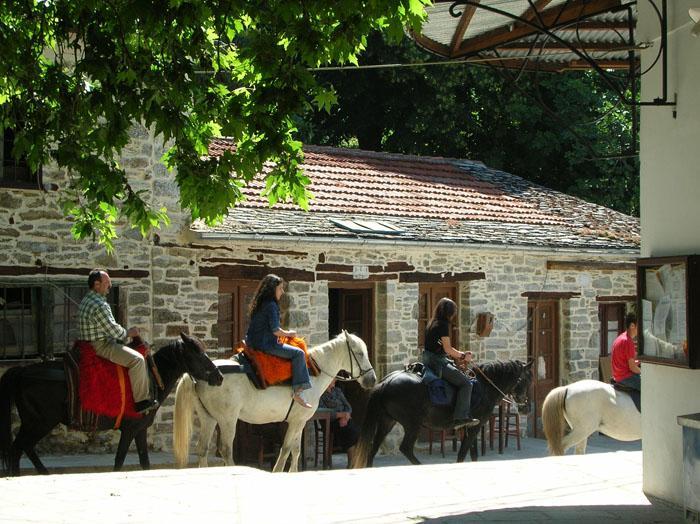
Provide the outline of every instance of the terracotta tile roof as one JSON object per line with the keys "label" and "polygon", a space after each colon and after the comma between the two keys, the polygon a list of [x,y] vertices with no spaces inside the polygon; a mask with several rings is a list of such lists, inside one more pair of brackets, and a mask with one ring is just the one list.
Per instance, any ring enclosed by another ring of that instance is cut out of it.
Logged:
{"label": "terracotta tile roof", "polygon": [[[302,169],[311,181],[310,190],[314,196],[307,214],[293,205],[282,203],[270,210],[267,201],[259,196],[264,186],[262,176],[255,180],[243,191],[248,199],[230,213],[224,224],[213,229],[194,223],[193,230],[202,233],[273,234],[291,234],[305,236],[383,236],[375,234],[356,234],[336,226],[330,219],[386,221],[403,230],[402,239],[599,248],[610,249],[639,249],[639,219],[536,185],[510,174],[489,168],[478,162],[436,157],[424,157],[305,145]],[[232,142],[218,138],[211,144],[210,153],[217,156],[232,147]]]}

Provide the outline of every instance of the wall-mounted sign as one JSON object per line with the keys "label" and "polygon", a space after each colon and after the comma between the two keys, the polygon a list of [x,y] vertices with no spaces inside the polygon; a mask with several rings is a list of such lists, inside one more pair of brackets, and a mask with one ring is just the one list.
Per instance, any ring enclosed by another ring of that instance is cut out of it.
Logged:
{"label": "wall-mounted sign", "polygon": [[359,280],[368,279],[369,277],[369,267],[366,265],[353,265],[353,279]]}

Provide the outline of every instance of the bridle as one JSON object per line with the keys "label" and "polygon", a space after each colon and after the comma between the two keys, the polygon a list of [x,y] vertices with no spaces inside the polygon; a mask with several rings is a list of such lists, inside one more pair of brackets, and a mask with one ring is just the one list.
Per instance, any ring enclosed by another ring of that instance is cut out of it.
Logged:
{"label": "bridle", "polygon": [[193,375],[189,365],[185,357],[186,342],[179,340],[176,343],[174,351],[173,350],[174,357],[178,365],[187,373],[194,384],[196,385],[198,380],[203,380],[209,383],[209,378],[213,370],[208,370],[204,373],[206,378],[198,379]]}
{"label": "bridle", "polygon": [[[334,378],[338,381],[345,382],[356,380],[368,373],[374,371],[371,366],[367,369],[363,369],[358,358],[352,350],[350,343],[350,335],[346,330],[342,330],[343,334],[344,334],[350,362],[350,376],[348,377],[338,374],[332,375],[324,371],[314,359],[314,362],[321,373],[329,377]],[[359,371],[358,375],[354,376],[354,365],[356,364]]]}
{"label": "bridle", "polygon": [[[527,400],[524,402],[520,403],[516,401],[512,394],[506,394],[483,372],[479,366],[473,366],[472,370],[473,368],[502,396],[502,400],[508,404],[518,406],[524,406],[528,404]],[[520,380],[522,380],[522,377],[519,377],[517,382],[513,387],[515,388]]]}

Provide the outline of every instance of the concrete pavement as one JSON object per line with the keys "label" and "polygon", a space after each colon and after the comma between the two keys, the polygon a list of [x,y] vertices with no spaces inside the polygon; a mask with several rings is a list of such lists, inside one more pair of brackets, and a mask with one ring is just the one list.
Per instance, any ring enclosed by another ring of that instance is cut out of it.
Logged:
{"label": "concrete pavement", "polygon": [[[490,451],[476,463],[453,464],[454,455],[449,447],[446,458],[421,452],[418,456],[428,464],[408,467],[402,457],[379,457],[373,469],[317,471],[292,474],[273,474],[247,467],[214,467],[202,469],[134,471],[119,473],[87,473],[0,479],[0,522],[25,522],[60,523],[88,521],[104,524],[134,522],[291,522],[337,523],[354,522],[565,522],[682,522],[682,509],[649,499],[642,493],[642,458],[638,443],[622,444],[622,451],[612,451],[619,443],[605,440],[600,444],[592,443],[586,456],[544,457],[544,442],[525,438],[523,451],[516,452],[512,443],[503,456]],[[334,460],[339,468],[343,455],[335,455]]]}

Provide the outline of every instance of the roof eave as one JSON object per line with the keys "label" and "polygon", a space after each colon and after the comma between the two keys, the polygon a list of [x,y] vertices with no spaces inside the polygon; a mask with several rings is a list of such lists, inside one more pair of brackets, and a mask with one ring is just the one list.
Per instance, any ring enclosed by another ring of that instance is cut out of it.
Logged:
{"label": "roof eave", "polygon": [[467,241],[408,240],[399,238],[379,238],[324,236],[268,235],[259,233],[253,234],[248,234],[217,232],[193,232],[197,237],[203,240],[228,241],[260,241],[301,244],[305,243],[322,244],[340,244],[360,246],[365,245],[415,247],[436,247],[452,249],[463,249],[467,248],[482,251],[509,251],[547,253],[594,254],[601,256],[628,256],[634,258],[640,257],[640,248],[626,248],[563,247],[555,246],[537,246],[520,244],[500,244],[474,243]]}

